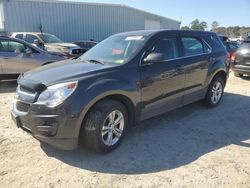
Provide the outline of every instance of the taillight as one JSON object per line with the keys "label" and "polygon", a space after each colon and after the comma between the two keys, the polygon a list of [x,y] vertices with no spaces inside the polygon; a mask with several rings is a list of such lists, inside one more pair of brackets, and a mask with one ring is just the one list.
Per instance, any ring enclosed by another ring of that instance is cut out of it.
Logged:
{"label": "taillight", "polygon": [[236,52],[234,52],[231,56],[231,63],[236,64]]}

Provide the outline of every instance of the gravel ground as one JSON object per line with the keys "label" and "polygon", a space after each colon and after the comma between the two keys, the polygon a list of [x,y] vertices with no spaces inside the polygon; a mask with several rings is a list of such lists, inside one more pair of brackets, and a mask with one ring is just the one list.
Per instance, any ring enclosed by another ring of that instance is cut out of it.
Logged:
{"label": "gravel ground", "polygon": [[61,151],[39,142],[23,131],[16,128],[10,117],[10,112],[16,84],[15,82],[0,82],[0,187],[73,187],[179,187],[229,187],[250,188],[250,78],[236,78],[231,75],[222,101],[218,108],[208,109],[199,103],[195,103],[182,108],[143,122],[138,126],[131,128],[119,148],[111,153],[103,155],[94,153],[81,146],[76,151]]}

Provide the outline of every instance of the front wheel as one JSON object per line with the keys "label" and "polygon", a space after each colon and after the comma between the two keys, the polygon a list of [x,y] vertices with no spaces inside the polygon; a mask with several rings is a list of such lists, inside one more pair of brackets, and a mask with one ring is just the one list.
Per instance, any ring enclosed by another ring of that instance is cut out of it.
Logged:
{"label": "front wheel", "polygon": [[112,100],[104,100],[97,103],[91,110],[87,116],[86,119],[83,132],[83,139],[85,143],[89,148],[94,150],[98,152],[108,152],[114,150],[120,143],[124,135],[128,122],[128,118],[127,111],[124,105],[118,101]]}
{"label": "front wheel", "polygon": [[222,78],[220,77],[215,77],[211,82],[209,85],[205,99],[205,104],[210,107],[214,107],[218,105],[220,102],[222,98],[224,92],[224,88],[225,84]]}

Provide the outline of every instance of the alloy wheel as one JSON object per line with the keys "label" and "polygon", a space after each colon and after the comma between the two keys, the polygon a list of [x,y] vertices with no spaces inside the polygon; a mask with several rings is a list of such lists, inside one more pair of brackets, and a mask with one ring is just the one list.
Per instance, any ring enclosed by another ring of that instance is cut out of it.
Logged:
{"label": "alloy wheel", "polygon": [[217,81],[219,82],[215,82],[215,84],[213,85],[211,93],[212,93],[211,96],[211,100],[213,104],[217,104],[220,100],[222,96],[223,91],[223,87],[221,83],[222,82]]}
{"label": "alloy wheel", "polygon": [[102,140],[104,144],[108,146],[112,146],[116,144],[120,139],[122,135],[124,128],[124,117],[122,113],[118,110],[115,110],[110,113],[105,120],[102,129]]}

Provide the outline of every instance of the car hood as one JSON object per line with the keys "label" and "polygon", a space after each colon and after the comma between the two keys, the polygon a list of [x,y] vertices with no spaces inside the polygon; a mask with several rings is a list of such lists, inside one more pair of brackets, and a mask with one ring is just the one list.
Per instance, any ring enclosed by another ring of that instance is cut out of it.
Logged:
{"label": "car hood", "polygon": [[106,69],[107,70],[112,66],[108,65],[105,65],[97,64],[79,60],[64,60],[66,61],[61,61],[47,65],[41,67],[25,73],[21,75],[20,76],[18,80],[18,84],[23,85],[32,89],[36,88],[39,84],[44,86],[48,86],[52,85],[56,83],[78,80],[91,75],[95,74],[95,75],[101,72]]}
{"label": "car hood", "polygon": [[52,46],[50,47],[56,47],[56,46],[60,47],[75,48],[81,48],[77,45],[72,43],[46,43],[45,45],[48,47]]}

